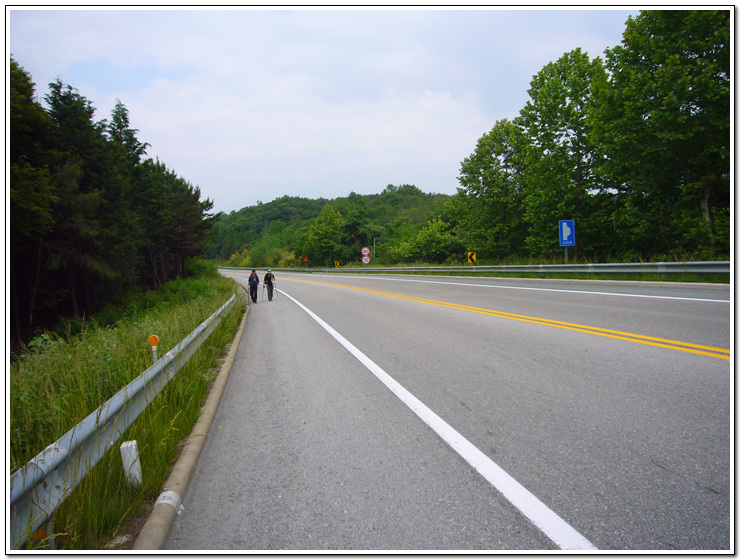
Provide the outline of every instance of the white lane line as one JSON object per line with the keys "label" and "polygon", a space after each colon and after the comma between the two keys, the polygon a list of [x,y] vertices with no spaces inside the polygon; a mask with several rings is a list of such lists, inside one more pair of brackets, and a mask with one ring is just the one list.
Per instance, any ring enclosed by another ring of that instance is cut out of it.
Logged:
{"label": "white lane line", "polygon": [[[455,286],[478,287],[494,289],[528,290],[533,291],[554,292],[624,297],[676,300],[687,301],[721,303],[730,303],[730,300],[665,296],[642,294],[635,294],[595,291],[561,289],[512,286],[446,281],[424,280],[400,278],[392,278],[384,276],[383,280],[399,282],[408,282],[451,285]],[[324,276],[331,277],[331,275],[322,275]]]}
{"label": "white lane line", "polygon": [[514,506],[562,550],[597,550],[595,546],[513,478],[458,432],[443,420],[334,329],[304,305],[284,291],[279,291],[301,308],[367,368],[449,445],[505,497]]}

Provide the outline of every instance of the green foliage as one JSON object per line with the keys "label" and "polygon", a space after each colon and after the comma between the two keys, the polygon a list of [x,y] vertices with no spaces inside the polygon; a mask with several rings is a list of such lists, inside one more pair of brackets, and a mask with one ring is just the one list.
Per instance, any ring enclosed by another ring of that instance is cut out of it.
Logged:
{"label": "green foliage", "polygon": [[[172,348],[227,300],[233,292],[233,283],[217,274],[212,264],[192,262],[190,266],[204,273],[196,279],[176,280],[140,298],[138,311],[131,313],[123,306],[117,313],[123,317],[113,328],[92,326],[71,337],[46,333],[28,344],[32,348],[10,367],[10,467],[18,468],[65,433],[151,365],[152,355],[146,338],[155,332],[160,338],[159,356]],[[54,515],[53,525],[58,548],[99,549],[118,527],[134,514],[143,500],[156,498],[178,449],[177,443],[188,434],[198,417],[203,400],[226,346],[232,339],[243,312],[243,305],[237,303],[202,347],[179,372],[121,439],[137,441],[144,475],[144,486],[133,490],[126,482],[117,448],[112,449]]]}
{"label": "green foliage", "polygon": [[709,255],[729,254],[729,230],[727,220],[730,197],[730,12],[726,10],[659,10],[641,12],[639,16],[628,20],[622,43],[606,52],[606,64],[612,79],[601,84],[598,93],[600,101],[593,115],[594,133],[609,157],[602,162],[602,171],[620,184],[619,234],[647,252],[665,252],[684,250]]}
{"label": "green foliage", "polygon": [[272,202],[245,208],[237,212],[218,216],[214,224],[214,238],[207,255],[231,266],[260,267],[301,266],[305,255],[313,266],[333,266],[335,261],[345,264],[361,262],[361,247],[375,245],[377,262],[391,263],[393,250],[401,243],[417,235],[420,229],[435,216],[444,202],[450,199],[449,195],[427,194],[412,185],[388,185],[380,195],[360,195],[351,191],[350,196],[329,201],[324,199],[312,200],[300,198],[282,197]]}
{"label": "green foliage", "polygon": [[82,318],[144,286],[155,287],[187,274],[186,260],[201,255],[209,244],[212,201],[200,199],[200,191],[158,161],[142,160],[148,145],[137,140],[137,131],[130,127],[128,109],[117,100],[110,122],[94,120],[95,108],[80,92],[58,79],[49,85],[46,111],[35,99],[35,87],[29,74],[11,57],[10,66],[10,224],[10,288],[11,292],[10,337],[14,350],[19,350],[35,330],[51,327],[63,317]]}
{"label": "green foliage", "polygon": [[485,257],[553,259],[559,254],[557,224],[560,219],[575,219],[577,234],[576,257],[593,260],[648,259],[657,255],[683,253],[701,259],[728,258],[730,233],[729,72],[729,11],[712,10],[646,11],[628,21],[622,45],[606,51],[606,65],[576,49],[544,67],[532,80],[529,100],[514,123],[500,121],[479,140],[476,151],[462,162],[459,193],[450,201],[446,217],[465,244]]}
{"label": "green foliage", "polygon": [[317,262],[323,261],[324,265],[329,266],[333,261],[333,253],[338,246],[338,241],[344,225],[344,222],[340,213],[327,204],[322,210],[310,227],[306,235],[306,240],[309,257],[313,257],[313,260]]}
{"label": "green foliage", "polygon": [[462,187],[451,204],[450,213],[459,220],[457,231],[464,240],[467,248],[479,252],[481,257],[495,257],[499,259],[517,252],[523,245],[528,231],[524,221],[525,203],[525,187],[523,183],[526,155],[529,148],[527,139],[522,128],[505,119],[496,123],[492,130],[479,139],[475,152],[462,162],[459,180]]}
{"label": "green foliage", "polygon": [[234,253],[226,262],[226,265],[232,267],[241,267],[248,268],[253,266],[250,256],[250,251],[246,249],[242,250],[244,251]]}
{"label": "green foliage", "polygon": [[[214,311],[214,301],[229,299],[232,283],[219,276],[173,281],[157,290],[138,297],[136,302],[130,300],[116,312],[107,309],[101,317],[94,316],[86,322],[88,326],[75,332],[69,326],[66,333],[47,331],[30,341],[29,350],[10,366],[11,431],[11,455],[13,466],[21,466],[49,443],[62,435],[150,365],[151,351],[146,344],[147,337],[154,332],[161,338],[160,353],[168,351]],[[56,421],[54,409],[66,416]],[[112,325],[110,318],[116,314],[120,318]],[[45,410],[52,410],[52,415],[46,415]],[[190,316],[183,313],[186,307]]]}
{"label": "green foliage", "polygon": [[313,266],[359,263],[362,246],[373,246],[374,264],[455,262],[466,251],[477,251],[479,259],[495,262],[563,259],[557,227],[560,219],[575,219],[578,241],[569,258],[590,261],[650,259],[657,255],[681,254],[703,259],[728,258],[730,245],[729,64],[729,10],[646,11],[628,20],[622,44],[606,51],[606,59],[593,58],[578,47],[543,67],[532,79],[528,101],[515,120],[502,119],[478,140],[474,152],[461,163],[458,192],[454,196],[426,194],[413,185],[389,185],[378,195],[351,195],[330,201],[285,197],[218,218],[214,226],[215,236],[207,255],[237,266],[301,265],[305,255]]}
{"label": "green foliage", "polygon": [[196,257],[186,261],[186,265],[189,277],[198,278],[211,278],[215,279],[220,277],[217,266],[214,262],[206,260],[205,259]]}
{"label": "green foliage", "polygon": [[417,261],[437,263],[463,262],[465,248],[450,229],[450,225],[438,218],[433,218],[413,238],[401,243],[392,253],[400,262],[408,263]]}
{"label": "green foliage", "polygon": [[525,242],[531,255],[549,256],[556,247],[552,241],[558,239],[557,225],[560,219],[574,219],[578,225],[579,236],[576,251],[599,252],[603,238],[595,225],[600,220],[604,206],[597,195],[609,187],[596,172],[593,164],[600,156],[597,146],[593,145],[587,116],[594,103],[593,84],[604,79],[605,71],[599,58],[591,59],[579,48],[564,55],[555,62],[547,65],[532,80],[530,98],[517,120],[529,140],[526,158],[524,220],[528,225],[528,234]]}
{"label": "green foliage", "polygon": [[[730,245],[729,100],[729,10],[663,10],[643,12],[628,20],[622,44],[606,51],[605,62],[577,48],[543,67],[531,80],[528,101],[516,119],[496,122],[461,165],[457,195],[426,194],[414,185],[389,185],[379,194],[315,200],[286,196],[224,215],[209,216],[210,201],[199,202],[199,191],[157,162],[140,160],[146,147],[130,128],[126,108],[117,103],[110,125],[91,122],[91,105],[60,82],[53,87],[52,121],[70,123],[65,138],[74,140],[48,147],[27,140],[20,125],[14,125],[28,155],[53,150],[57,166],[46,169],[33,159],[11,161],[11,176],[16,185],[34,185],[12,191],[12,206],[28,215],[27,232],[11,231],[30,256],[10,270],[22,270],[26,280],[12,285],[27,292],[45,279],[30,272],[47,246],[42,234],[54,220],[55,197],[62,193],[67,202],[56,202],[74,231],[60,230],[59,243],[48,254],[49,264],[61,273],[67,269],[70,287],[58,287],[43,298],[53,306],[73,296],[78,268],[115,286],[131,283],[124,271],[142,270],[152,286],[182,273],[184,257],[204,252],[206,257],[238,267],[300,266],[306,256],[312,266],[359,263],[362,246],[373,246],[374,264],[387,265],[408,261],[453,262],[468,249],[493,262],[525,258],[560,259],[557,226],[560,219],[575,219],[578,239],[572,258],[594,260],[636,259],[680,252],[704,259],[728,258]],[[13,92],[39,127],[44,117],[33,109],[33,84],[21,75]],[[100,209],[120,207],[148,238],[139,239]],[[90,161],[87,153],[108,153],[110,166],[102,166]],[[118,150],[103,150],[97,136],[103,135]],[[187,247],[174,255],[172,248],[184,240]],[[91,188],[105,178],[106,189]],[[96,219],[110,222],[105,228]]]}

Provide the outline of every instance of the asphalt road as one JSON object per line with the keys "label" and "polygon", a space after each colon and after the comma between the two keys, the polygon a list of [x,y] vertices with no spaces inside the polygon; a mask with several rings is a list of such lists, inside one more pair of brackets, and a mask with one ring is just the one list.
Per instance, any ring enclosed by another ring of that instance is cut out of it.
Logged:
{"label": "asphalt road", "polygon": [[[731,546],[731,426],[732,422],[731,309],[729,289],[636,286],[617,284],[348,275],[277,273],[278,296],[251,305],[246,330],[220,406],[166,547],[173,550],[539,550],[564,548],[612,550],[728,550]],[[244,284],[247,274],[226,272]]]}

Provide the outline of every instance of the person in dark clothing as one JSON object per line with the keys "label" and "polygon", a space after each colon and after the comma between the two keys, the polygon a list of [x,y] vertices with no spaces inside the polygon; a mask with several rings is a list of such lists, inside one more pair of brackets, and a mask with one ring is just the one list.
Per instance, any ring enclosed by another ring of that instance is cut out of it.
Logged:
{"label": "person in dark clothing", "polygon": [[275,277],[271,270],[268,270],[264,277],[264,283],[267,287],[268,295],[268,300],[272,302],[274,285],[275,281]]}
{"label": "person in dark clothing", "polygon": [[259,285],[259,279],[257,275],[255,270],[252,270],[251,274],[248,280],[250,296],[252,300],[255,304],[257,301],[257,289]]}

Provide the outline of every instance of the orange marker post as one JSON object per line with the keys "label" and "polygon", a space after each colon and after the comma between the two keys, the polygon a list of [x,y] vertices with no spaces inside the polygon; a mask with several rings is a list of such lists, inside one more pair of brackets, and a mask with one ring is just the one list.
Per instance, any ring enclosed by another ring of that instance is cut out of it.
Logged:
{"label": "orange marker post", "polygon": [[159,338],[155,335],[151,335],[148,339],[148,343],[152,346],[153,359],[153,363],[157,361],[157,346],[159,342]]}

